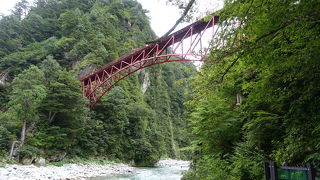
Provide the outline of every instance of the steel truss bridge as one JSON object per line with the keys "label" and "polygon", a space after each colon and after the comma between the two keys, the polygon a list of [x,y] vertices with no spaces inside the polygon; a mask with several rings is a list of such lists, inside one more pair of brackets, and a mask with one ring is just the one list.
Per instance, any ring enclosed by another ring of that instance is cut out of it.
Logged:
{"label": "steel truss bridge", "polygon": [[[168,62],[185,61],[202,61],[209,55],[209,47],[205,48],[204,45],[208,39],[212,39],[215,34],[214,26],[218,21],[218,16],[213,16],[208,22],[203,19],[198,21],[165,37],[160,38],[154,42],[144,45],[134,50],[107,64],[101,68],[81,78],[83,96],[89,99],[89,108],[92,109],[94,104],[98,102],[106,92],[108,92],[113,86],[126,77],[135,72],[141,69],[154,65]],[[210,30],[210,37],[204,37]]]}

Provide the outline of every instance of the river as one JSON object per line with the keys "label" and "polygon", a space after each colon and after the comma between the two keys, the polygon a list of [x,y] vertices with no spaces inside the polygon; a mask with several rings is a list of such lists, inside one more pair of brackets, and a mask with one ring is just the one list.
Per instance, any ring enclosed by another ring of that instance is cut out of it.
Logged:
{"label": "river", "polygon": [[183,172],[187,171],[189,168],[189,163],[185,161],[179,161],[165,162],[161,161],[163,162],[158,167],[150,168],[142,167],[144,168],[138,168],[137,173],[131,175],[111,176],[102,177],[96,178],[92,178],[92,180],[180,180],[183,174]]}
{"label": "river", "polygon": [[189,162],[178,160],[168,159],[166,160],[161,160],[157,163],[157,167],[153,168],[140,168],[132,167],[128,165],[119,163],[101,164],[92,163],[84,164],[64,164],[61,166],[45,165],[47,166],[24,165],[12,164],[7,164],[3,167],[0,167],[0,180],[6,180],[10,179],[21,180],[30,180],[34,179],[45,180],[50,179],[54,180],[69,179],[80,179],[103,180],[180,180],[184,171],[188,170],[189,166]]}

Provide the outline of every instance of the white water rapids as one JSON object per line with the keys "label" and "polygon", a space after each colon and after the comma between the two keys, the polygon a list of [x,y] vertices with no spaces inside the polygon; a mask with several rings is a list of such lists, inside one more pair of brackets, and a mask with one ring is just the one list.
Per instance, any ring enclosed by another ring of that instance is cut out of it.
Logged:
{"label": "white water rapids", "polygon": [[45,180],[49,179],[56,180],[83,180],[87,179],[98,180],[180,180],[183,172],[188,170],[189,166],[189,162],[187,161],[173,160],[170,159],[166,160],[160,160],[156,168],[142,168],[131,167],[127,165],[123,164],[114,164],[100,165],[92,163],[88,164],[65,164],[59,167],[50,165],[46,166],[42,166],[38,167],[33,165],[23,165],[9,164],[4,167],[0,168],[0,180]]}
{"label": "white water rapids", "polygon": [[141,168],[137,168],[137,169],[136,173],[129,175],[110,176],[95,178],[91,179],[94,180],[179,180],[183,177],[183,172],[187,171],[189,168],[189,162],[187,161],[171,160],[165,160],[159,161],[157,167],[151,168],[145,168],[147,167]]}

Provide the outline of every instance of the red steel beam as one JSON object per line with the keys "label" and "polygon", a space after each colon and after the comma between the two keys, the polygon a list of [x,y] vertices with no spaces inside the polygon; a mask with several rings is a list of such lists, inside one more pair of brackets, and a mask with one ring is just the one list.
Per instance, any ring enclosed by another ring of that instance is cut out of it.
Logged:
{"label": "red steel beam", "polygon": [[[196,55],[191,52],[198,44],[200,41],[200,46],[202,46],[201,38],[202,38],[203,33],[200,33],[216,24],[218,20],[218,16],[214,16],[208,23],[203,19],[192,24],[180,30],[173,33],[166,37],[161,38],[152,43],[144,45],[132,51],[109,63],[95,71],[81,78],[82,84],[83,95],[89,99],[91,104],[89,106],[90,110],[94,104],[98,102],[102,96],[118,82],[124,78],[140,69],[153,65],[167,62],[180,61],[194,61],[190,60],[184,58],[188,55]],[[189,50],[185,53],[183,53],[183,41],[189,37],[191,37],[191,41],[190,43]],[[178,54],[174,52],[181,44],[182,53]],[[168,47],[172,45],[172,53],[168,53]],[[179,60],[171,59],[169,57],[179,57]],[[180,43],[175,47],[173,45],[177,43]],[[197,36],[193,39],[193,35]],[[199,56],[203,57],[202,55]]]}
{"label": "red steel beam", "polygon": [[[146,53],[146,54],[150,53],[150,52],[156,44],[146,44],[122,56],[116,60],[109,63],[95,71],[79,79],[82,81],[86,84],[87,80],[97,74],[100,76],[105,69],[108,73],[112,70],[110,68],[113,66],[119,66],[121,63],[123,61],[128,63],[130,61],[131,57],[135,57],[141,53],[143,51],[147,52]],[[170,40],[173,35],[175,39],[175,42],[180,42],[183,38],[185,39],[191,36],[191,33],[186,35],[185,37],[186,33],[192,26],[193,34],[197,34],[204,30],[206,27],[208,23],[203,19],[201,20],[189,25],[182,29],[173,33],[166,37],[161,38],[156,41],[158,41],[159,49],[164,49],[172,44],[167,44]],[[219,16],[214,16],[213,19],[215,24],[217,23],[218,17]],[[209,23],[209,24],[208,28],[212,27],[213,23]]]}

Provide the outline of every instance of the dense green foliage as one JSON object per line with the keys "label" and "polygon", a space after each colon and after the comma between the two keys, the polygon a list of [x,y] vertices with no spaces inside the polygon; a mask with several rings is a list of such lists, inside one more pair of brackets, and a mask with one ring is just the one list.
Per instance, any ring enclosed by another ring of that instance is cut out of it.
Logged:
{"label": "dense green foliage", "polygon": [[[159,65],[142,70],[122,81],[109,91],[90,113],[81,92],[78,78],[155,38],[143,9],[140,4],[133,0],[37,0],[35,7],[29,7],[26,1],[22,0],[15,7],[12,15],[0,18],[0,70],[1,80],[5,79],[7,83],[0,83],[0,156],[8,155],[12,141],[21,140],[17,153],[20,159],[44,156],[51,161],[60,161],[67,157],[78,157],[82,158],[99,157],[128,161],[143,166],[153,165],[161,156],[180,158],[190,157],[190,152],[185,153],[179,149],[194,150],[192,170],[185,175],[184,179],[263,179],[263,161],[275,161],[279,164],[286,164],[297,166],[308,163],[320,165],[320,71],[319,50],[320,38],[319,13],[320,5],[316,0],[302,1],[293,0],[281,1],[248,0],[244,1],[225,0],[225,6],[218,14],[221,28],[211,50],[211,55],[196,77],[188,78],[193,75],[194,67],[184,63]],[[189,90],[186,78],[192,80],[193,92]],[[183,103],[188,100],[186,104],[192,113],[187,113]],[[190,147],[190,132],[194,139]],[[148,88],[142,91],[142,86]],[[190,118],[189,124],[185,119]]]}
{"label": "dense green foliage", "polygon": [[[297,166],[309,163],[316,165],[320,165],[320,108],[320,53],[320,35],[319,14],[320,4],[317,0],[299,1],[293,0],[283,1],[273,0],[269,1],[257,0],[238,1],[226,0],[225,7],[219,12],[221,29],[219,38],[214,42],[216,46],[212,50],[211,63],[206,63],[201,72],[194,80],[194,99],[187,104],[191,110],[195,152],[193,166],[193,170],[186,175],[185,179],[241,179],[252,180],[263,179],[263,161],[275,161],[279,164],[285,163],[292,166]],[[237,94],[242,99],[241,103],[236,101]]]}
{"label": "dense green foliage", "polygon": [[[174,157],[187,157],[179,149],[189,145],[188,134],[183,132],[187,126],[185,109],[183,105],[187,98],[189,90],[184,79],[192,75],[195,69],[193,65],[183,64],[164,64],[141,71],[123,80],[103,97],[102,101],[95,106],[93,111],[89,112],[86,106],[87,102],[82,96],[80,85],[78,78],[82,76],[155,38],[154,34],[150,28],[147,16],[139,3],[132,0],[37,0],[34,7],[29,7],[27,1],[23,0],[16,5],[11,15],[2,17],[0,21],[0,71],[7,83],[1,83],[0,88],[0,140],[0,155],[8,155],[11,141],[21,139],[21,143],[18,151],[20,158],[32,158],[36,156],[43,156],[52,161],[59,161],[67,157],[103,157],[133,162],[137,165],[153,165],[161,156]],[[148,84],[145,93],[140,89],[143,83]],[[7,71],[9,76],[4,76]]]}

